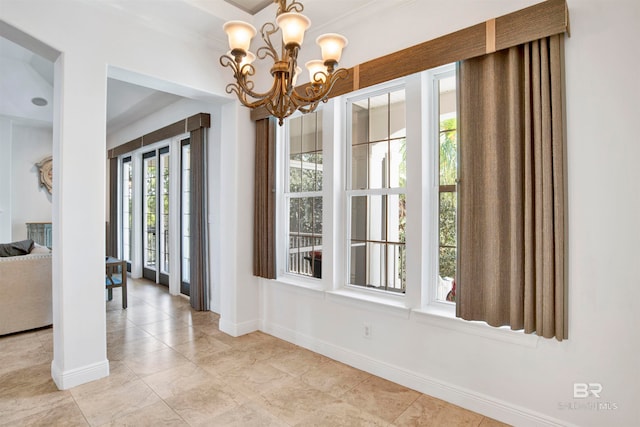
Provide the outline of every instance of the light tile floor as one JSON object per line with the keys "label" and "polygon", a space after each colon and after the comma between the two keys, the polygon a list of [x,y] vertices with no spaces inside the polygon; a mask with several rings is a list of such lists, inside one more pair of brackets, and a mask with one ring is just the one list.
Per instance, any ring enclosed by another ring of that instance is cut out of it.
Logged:
{"label": "light tile floor", "polygon": [[58,391],[50,376],[52,353],[52,328],[0,337],[0,425],[23,426],[181,426],[471,426],[492,427],[504,424],[369,374],[260,332],[233,338],[218,330],[218,314],[192,311],[186,298],[170,296],[166,288],[143,280],[129,280],[129,308],[122,311],[120,289],[114,290],[114,299],[107,303],[107,349],[111,373],[109,377],[64,391]]}

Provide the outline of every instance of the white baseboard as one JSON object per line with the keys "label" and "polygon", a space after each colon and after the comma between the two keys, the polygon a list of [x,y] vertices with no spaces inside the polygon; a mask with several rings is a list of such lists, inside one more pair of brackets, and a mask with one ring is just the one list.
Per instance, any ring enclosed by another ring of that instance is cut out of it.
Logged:
{"label": "white baseboard", "polygon": [[262,331],[269,334],[346,364],[431,396],[438,398],[470,410],[512,425],[537,427],[544,426],[570,426],[573,425],[526,408],[522,407],[467,389],[420,374],[388,363],[373,359],[367,356],[279,325],[261,321]]}
{"label": "white baseboard", "polygon": [[109,363],[106,359],[103,361],[89,365],[65,371],[60,370],[54,360],[51,365],[51,369],[52,377],[59,390],[64,390],[102,378],[109,376]]}
{"label": "white baseboard", "polygon": [[260,324],[259,320],[253,320],[240,323],[234,323],[227,320],[221,317],[219,321],[219,329],[223,332],[231,336],[236,337],[260,330]]}

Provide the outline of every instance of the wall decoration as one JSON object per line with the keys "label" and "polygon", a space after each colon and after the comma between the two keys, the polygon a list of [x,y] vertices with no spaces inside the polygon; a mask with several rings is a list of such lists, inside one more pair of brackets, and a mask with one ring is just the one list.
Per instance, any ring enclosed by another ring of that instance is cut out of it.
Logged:
{"label": "wall decoration", "polygon": [[38,167],[39,173],[40,186],[45,187],[49,194],[52,194],[52,156],[48,156],[35,165]]}

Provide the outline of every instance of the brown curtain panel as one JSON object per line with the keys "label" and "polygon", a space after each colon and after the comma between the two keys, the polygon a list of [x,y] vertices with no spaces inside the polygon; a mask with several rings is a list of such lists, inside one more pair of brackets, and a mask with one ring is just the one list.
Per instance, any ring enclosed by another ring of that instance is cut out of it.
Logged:
{"label": "brown curtain panel", "polygon": [[117,243],[118,227],[118,158],[109,158],[109,218],[106,227],[106,255],[116,257],[118,256],[118,241]]}
{"label": "brown curtain panel", "polygon": [[190,303],[195,310],[204,311],[209,310],[208,267],[208,221],[207,172],[206,168],[207,160],[205,129],[201,127],[191,132],[190,140],[191,148],[190,182],[191,200],[190,231],[191,229],[190,246]]}
{"label": "brown curtain panel", "polygon": [[461,62],[459,68],[459,136],[460,140],[459,227],[459,249],[457,281],[457,316],[467,320],[484,321],[493,326],[509,325],[512,329],[560,340],[567,339],[565,275],[565,202],[563,96],[563,33],[505,50]]}
{"label": "brown curtain panel", "polygon": [[275,149],[276,139],[274,118],[270,117],[256,121],[255,169],[254,212],[254,246],[253,269],[255,276],[271,279],[276,279],[275,207]]}

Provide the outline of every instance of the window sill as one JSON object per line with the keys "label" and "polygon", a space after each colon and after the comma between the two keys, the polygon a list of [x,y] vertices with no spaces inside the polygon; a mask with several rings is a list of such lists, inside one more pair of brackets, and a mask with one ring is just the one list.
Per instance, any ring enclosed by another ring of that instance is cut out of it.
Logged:
{"label": "window sill", "polygon": [[412,312],[418,322],[432,325],[464,333],[471,335],[523,346],[530,348],[536,348],[539,338],[536,334],[525,334],[521,331],[514,331],[506,327],[493,327],[483,322],[473,321],[467,321],[456,317],[450,311],[436,307],[428,307],[421,309],[414,309]]}
{"label": "window sill", "polygon": [[311,278],[295,275],[289,274],[285,274],[278,277],[272,281],[282,285],[291,286],[300,289],[308,290],[318,292],[324,292],[323,284],[321,279]]}
{"label": "window sill", "polygon": [[408,319],[411,313],[411,309],[407,307],[403,296],[384,295],[377,295],[377,293],[351,289],[347,288],[340,289],[326,292],[328,300],[332,300],[338,303],[346,304],[358,308],[370,310],[373,309],[402,318]]}

